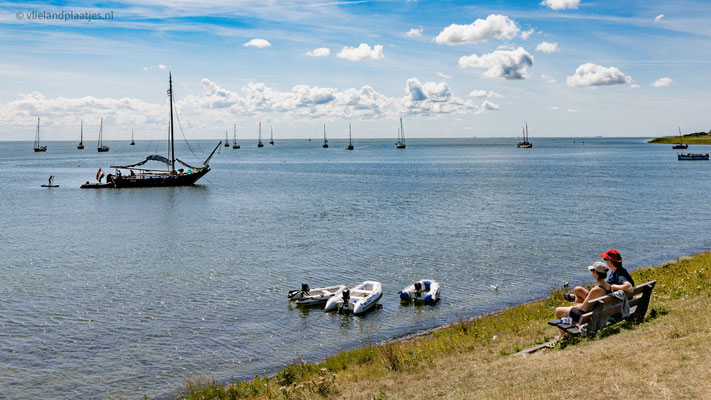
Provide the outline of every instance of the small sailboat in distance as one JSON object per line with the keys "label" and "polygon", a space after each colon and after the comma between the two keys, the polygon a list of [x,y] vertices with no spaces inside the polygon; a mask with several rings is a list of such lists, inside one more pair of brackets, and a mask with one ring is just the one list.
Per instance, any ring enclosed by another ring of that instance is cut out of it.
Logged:
{"label": "small sailboat in distance", "polygon": [[83,120],[81,120],[80,137],[80,142],[76,145],[77,149],[81,150],[84,149],[83,140]]}
{"label": "small sailboat in distance", "polygon": [[405,149],[406,147],[404,134],[404,130],[402,120],[402,118],[400,118],[400,126],[398,132],[398,140],[396,143],[396,148],[399,149]]}
{"label": "small sailboat in distance", "polygon": [[258,147],[260,148],[264,146],[261,140],[261,122],[259,122],[259,132],[257,148]]}
{"label": "small sailboat in distance", "polygon": [[135,145],[134,136],[134,131],[132,128],[132,132],[130,145],[133,145],[131,146]]}
{"label": "small sailboat in distance", "polygon": [[101,118],[100,123],[100,129],[97,147],[98,152],[108,152],[110,148],[108,146],[104,145],[103,144],[102,138],[103,132],[103,118]]}
{"label": "small sailboat in distance", "polygon": [[270,125],[270,142],[269,142],[272,146],[274,145],[273,132],[273,126]]}
{"label": "small sailboat in distance", "polygon": [[47,150],[47,146],[41,146],[40,143],[40,118],[38,117],[37,127],[35,140],[34,145],[34,152],[44,152]]}
{"label": "small sailboat in distance", "polygon": [[227,147],[229,147],[230,146],[228,138],[228,132],[226,129],[225,134],[225,142],[224,146]]}
{"label": "small sailboat in distance", "polygon": [[532,144],[529,140],[528,133],[527,121],[524,128],[526,129],[522,128],[523,132],[522,134],[523,136],[523,141],[517,143],[517,147],[520,148],[532,148]]}
{"label": "small sailboat in distance", "polygon": [[236,143],[236,124],[234,124],[234,135],[233,139],[234,139],[232,147],[234,149],[240,149],[240,145]]}
{"label": "small sailboat in distance", "polygon": [[674,149],[686,149],[688,148],[688,144],[684,144],[683,141],[683,137],[680,130],[680,126],[679,129],[679,134],[680,142],[672,147]]}
{"label": "small sailboat in distance", "polygon": [[326,135],[326,129],[325,124],[323,125],[324,131],[324,142],[322,146],[322,148],[327,148],[329,147],[328,142]]}
{"label": "small sailboat in distance", "polygon": [[354,150],[354,146],[352,144],[352,134],[351,125],[349,122],[349,143],[347,147],[346,146],[346,150]]}

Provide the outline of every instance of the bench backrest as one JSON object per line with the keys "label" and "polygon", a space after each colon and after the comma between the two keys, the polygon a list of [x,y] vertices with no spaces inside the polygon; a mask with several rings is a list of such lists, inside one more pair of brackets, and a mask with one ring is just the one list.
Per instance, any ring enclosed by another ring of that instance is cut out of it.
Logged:
{"label": "bench backrest", "polygon": [[[583,314],[578,322],[580,326],[588,324],[588,332],[594,332],[603,327],[610,317],[621,312],[623,304],[622,301],[611,295],[607,295],[593,300],[588,303],[589,311]],[[632,294],[628,294],[629,304],[631,314],[630,318],[637,322],[644,318],[646,313],[653,288],[656,284],[656,279],[634,287]]]}

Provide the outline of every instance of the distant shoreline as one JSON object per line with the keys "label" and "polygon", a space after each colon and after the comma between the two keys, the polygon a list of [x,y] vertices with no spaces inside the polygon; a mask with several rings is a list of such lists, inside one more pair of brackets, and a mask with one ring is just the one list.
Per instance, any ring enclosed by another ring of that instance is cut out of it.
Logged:
{"label": "distant shoreline", "polygon": [[[707,132],[699,132],[683,135],[681,138],[684,144],[705,145],[711,145],[711,131]],[[661,137],[650,140],[646,143],[669,144],[675,144],[680,143],[680,136],[664,136],[666,137]]]}

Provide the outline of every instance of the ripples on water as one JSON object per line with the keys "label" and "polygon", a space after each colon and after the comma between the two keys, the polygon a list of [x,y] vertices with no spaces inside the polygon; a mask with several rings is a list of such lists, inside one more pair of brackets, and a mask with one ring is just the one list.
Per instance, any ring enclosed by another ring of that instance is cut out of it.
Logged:
{"label": "ripples on water", "polygon": [[[316,360],[340,349],[432,327],[541,296],[564,281],[589,280],[585,267],[610,246],[621,250],[627,266],[637,266],[708,248],[711,241],[705,234],[711,215],[706,199],[711,178],[709,162],[678,162],[669,145],[650,145],[635,139],[538,139],[533,149],[515,149],[513,138],[511,139],[409,140],[407,150],[396,150],[390,141],[355,141],[356,151],[344,152],[345,142],[332,140],[330,149],[320,149],[320,141],[281,141],[261,149],[244,140],[240,151],[222,147],[211,163],[213,169],[198,187],[86,191],[77,188],[101,167],[138,161],[162,146],[156,142],[110,143],[111,152],[77,151],[72,143],[49,142],[48,153],[33,154],[29,143],[0,144],[1,226],[0,283],[0,392],[11,398],[70,398],[159,396],[176,390],[186,376],[201,373],[223,379],[269,372],[295,357]],[[384,283],[383,307],[360,318],[293,308],[286,300],[286,292],[306,281],[312,287],[341,283],[351,285],[370,278]],[[419,278],[434,278],[443,284],[443,299],[434,307],[401,307],[396,291]],[[213,143],[201,142],[201,158],[178,148],[181,159],[199,163]],[[50,174],[55,175],[59,189],[40,188]],[[499,284],[499,292],[489,291],[489,284]]]}

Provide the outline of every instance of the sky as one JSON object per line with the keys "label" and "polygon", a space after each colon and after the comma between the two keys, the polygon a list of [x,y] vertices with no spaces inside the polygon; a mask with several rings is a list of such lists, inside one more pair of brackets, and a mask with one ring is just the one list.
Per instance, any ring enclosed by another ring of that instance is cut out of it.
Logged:
{"label": "sky", "polygon": [[82,120],[86,139],[98,134],[100,117],[104,119],[103,139],[127,141],[133,128],[137,140],[164,138],[168,125],[168,74],[172,72],[176,107],[183,134],[189,139],[222,138],[236,126],[238,138],[255,139],[259,121],[266,132],[273,125],[275,138],[318,138],[325,123],[329,138],[347,137],[349,122],[353,125],[353,138],[395,138],[401,117],[408,137],[516,137],[527,121],[531,138],[585,136],[652,137],[711,130],[711,1],[613,1],[576,0],[496,1],[180,0],[131,0],[100,2],[0,2],[0,140],[33,140],[38,116],[41,120],[43,140],[77,140]]}

